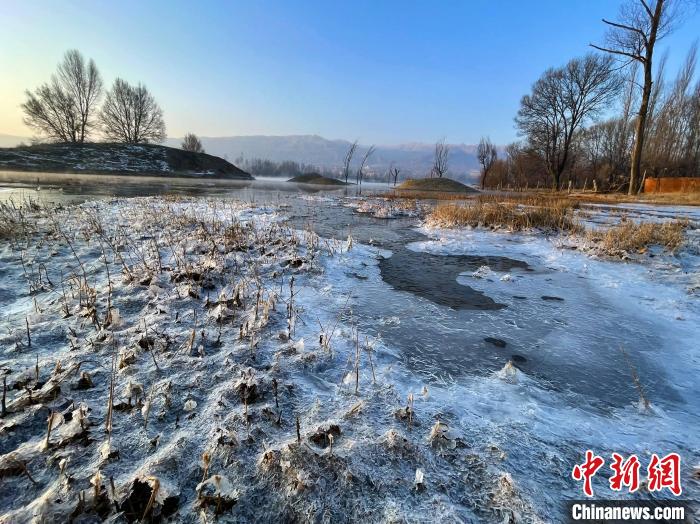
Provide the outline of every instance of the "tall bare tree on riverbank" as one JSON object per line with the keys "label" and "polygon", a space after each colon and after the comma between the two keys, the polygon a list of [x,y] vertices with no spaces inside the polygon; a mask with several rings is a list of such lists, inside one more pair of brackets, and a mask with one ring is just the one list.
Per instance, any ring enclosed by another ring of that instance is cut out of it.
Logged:
{"label": "tall bare tree on riverbank", "polygon": [[481,171],[480,186],[482,190],[484,189],[486,180],[487,177],[498,157],[497,150],[495,146],[488,137],[482,137],[477,147],[477,158],[481,167]]}
{"label": "tall bare tree on riverbank", "polygon": [[93,59],[86,61],[78,50],[69,50],[64,56],[50,82],[42,85],[33,92],[26,91],[27,100],[21,105],[24,115],[25,124],[36,131],[41,136],[53,141],[72,143],[83,143],[88,139],[94,127],[94,117],[103,89],[102,79]]}
{"label": "tall bare tree on riverbank", "polygon": [[141,143],[162,142],[166,136],[162,110],[145,86],[141,84],[133,86],[118,77],[106,97],[100,117],[105,138],[112,141],[133,144]]}
{"label": "tall bare tree on riverbank", "polygon": [[361,189],[361,186],[364,174],[363,172],[367,161],[372,154],[374,153],[375,149],[375,145],[371,145],[367,150],[363,156],[361,163],[356,173],[356,182]]}
{"label": "tall bare tree on riverbank", "polygon": [[642,95],[636,121],[634,141],[631,156],[631,163],[628,193],[633,194],[640,179],[640,173],[653,81],[653,56],[656,42],[670,33],[675,16],[671,9],[673,0],[630,0],[620,8],[619,21],[602,20],[609,27],[606,46],[591,45],[592,47],[623,58],[630,63],[634,61],[641,63],[643,67],[643,76]]}
{"label": "tall bare tree on riverbank", "polygon": [[347,185],[350,172],[350,165],[358,144],[356,139],[351,145],[344,158],[343,169],[343,176],[345,182]]}
{"label": "tall bare tree on riverbank", "polygon": [[394,188],[397,184],[397,181],[400,173],[400,169],[393,164],[393,161],[389,169],[389,174],[390,178],[393,178],[393,182]]}

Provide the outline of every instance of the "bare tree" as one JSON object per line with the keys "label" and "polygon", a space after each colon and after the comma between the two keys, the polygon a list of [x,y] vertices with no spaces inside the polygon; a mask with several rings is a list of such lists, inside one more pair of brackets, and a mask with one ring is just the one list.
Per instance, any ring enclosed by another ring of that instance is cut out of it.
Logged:
{"label": "bare tree", "polygon": [[620,9],[619,21],[615,22],[603,19],[604,23],[609,26],[606,46],[590,45],[595,48],[624,58],[630,63],[635,61],[643,65],[643,78],[642,95],[636,122],[635,137],[632,151],[628,194],[634,194],[639,179],[650,101],[652,94],[653,76],[652,61],[656,42],[671,32],[675,16],[670,7],[674,0],[628,0]]}
{"label": "bare tree", "polygon": [[70,50],[65,53],[63,61],[58,65],[57,71],[52,77],[50,83],[45,83],[33,92],[26,91],[27,99],[21,106],[25,114],[24,123],[51,141],[82,143],[88,138],[94,126],[94,114],[103,90],[103,84],[98,70],[92,58],[87,62],[78,50]]}
{"label": "bare tree", "polygon": [[343,171],[343,177],[347,185],[350,172],[350,165],[358,144],[356,139],[351,145],[344,158]]}
{"label": "bare tree", "polygon": [[200,139],[193,133],[187,133],[184,138],[181,144],[181,149],[188,151],[199,153],[204,153],[205,151],[203,147]]}
{"label": "bare tree", "polygon": [[375,146],[373,145],[368,148],[363,157],[360,165],[356,173],[356,183],[361,187],[363,176],[363,171],[367,161],[369,157],[373,154],[375,150]]}
{"label": "bare tree", "polygon": [[569,164],[572,145],[577,132],[588,120],[592,120],[615,99],[622,85],[620,75],[616,73],[612,58],[594,54],[590,54],[580,59],[573,59],[564,67],[548,70],[533,84],[532,93],[521,98],[521,106],[515,120],[521,134],[525,135],[531,148],[539,153],[552,180],[554,189],[559,189],[561,175]]}
{"label": "bare tree", "polygon": [[166,136],[162,110],[144,85],[132,86],[125,81],[118,78],[108,93],[100,116],[104,135],[107,140],[133,144],[139,143],[162,142]]}
{"label": "bare tree", "polygon": [[487,176],[491,170],[498,157],[496,146],[492,143],[488,137],[482,137],[477,148],[477,157],[482,168],[480,184],[481,189],[484,189]]}
{"label": "bare tree", "polygon": [[697,118],[697,111],[700,107],[700,101],[694,94],[700,86],[700,79],[693,87],[692,83],[695,76],[697,57],[697,44],[693,44],[689,52],[686,61],[674,81],[659,95],[658,108],[651,114],[647,124],[647,136],[645,140],[645,149],[642,161],[645,167],[651,167],[654,172],[668,168],[673,169],[685,165],[684,169],[692,172],[692,154],[694,147],[692,134],[698,123]]}
{"label": "bare tree", "polygon": [[390,178],[393,178],[393,182],[394,188],[397,184],[398,177],[400,173],[400,169],[398,167],[394,166],[393,161],[389,169],[389,174]]}
{"label": "bare tree", "polygon": [[444,138],[443,140],[436,142],[434,160],[431,172],[431,176],[436,176],[440,178],[448,171],[448,164],[449,146],[445,144]]}

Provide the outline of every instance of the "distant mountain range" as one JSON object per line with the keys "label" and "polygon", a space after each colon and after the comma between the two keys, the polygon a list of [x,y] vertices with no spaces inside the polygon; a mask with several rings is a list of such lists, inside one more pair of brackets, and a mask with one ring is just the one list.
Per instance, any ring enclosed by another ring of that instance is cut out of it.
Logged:
{"label": "distant mountain range", "polygon": [[[241,158],[246,159],[260,158],[278,162],[288,160],[311,165],[339,170],[343,163],[343,159],[351,144],[348,140],[331,140],[315,135],[289,135],[287,136],[244,136],[222,137],[200,137],[206,151],[211,154],[223,157],[235,163]],[[434,144],[415,143],[390,146],[376,146],[376,150],[368,162],[368,168],[377,173],[385,173],[392,163],[401,169],[403,173],[424,176],[429,172],[433,162]],[[449,162],[449,173],[453,177],[472,181],[479,169],[475,145],[456,144],[450,145]],[[358,164],[369,145],[359,145],[353,162]],[[179,146],[181,139],[169,138],[165,143],[174,147]]]}
{"label": "distant mountain range", "polygon": [[[346,140],[331,140],[315,135],[262,136],[200,137],[207,153],[227,159],[235,164],[241,158],[248,160],[255,158],[265,159],[278,162],[288,160],[311,165],[321,168],[340,170],[345,155],[351,143]],[[408,143],[392,146],[378,145],[368,162],[368,169],[379,174],[385,173],[392,163],[402,170],[402,175],[424,176],[428,174],[432,165],[435,144],[417,143]],[[450,146],[449,161],[449,176],[472,182],[475,178],[479,168],[475,145],[455,144]],[[28,143],[29,139],[25,137],[0,134],[0,147],[13,147],[22,142]],[[356,153],[353,165],[358,163],[369,145],[360,145]],[[179,148],[182,138],[168,138],[164,145]]]}

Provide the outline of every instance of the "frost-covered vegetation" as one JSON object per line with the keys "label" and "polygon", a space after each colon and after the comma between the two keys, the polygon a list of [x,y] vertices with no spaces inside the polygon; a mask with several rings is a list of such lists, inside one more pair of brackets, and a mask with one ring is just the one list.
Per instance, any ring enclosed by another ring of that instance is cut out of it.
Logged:
{"label": "frost-covered vegetation", "polygon": [[673,253],[686,243],[686,231],[692,224],[687,218],[645,221],[628,219],[623,210],[617,222],[603,227],[585,223],[590,210],[581,209],[580,201],[564,197],[484,195],[464,203],[444,203],[436,205],[426,216],[425,225],[432,228],[482,228],[514,232],[523,231],[539,231],[568,235],[576,247],[580,247],[592,253],[616,257],[625,257],[629,254],[645,253],[651,246],[659,246]]}
{"label": "frost-covered vegetation", "polygon": [[682,246],[685,241],[685,232],[691,223],[686,219],[665,221],[660,223],[650,222],[637,222],[623,218],[620,223],[603,230],[589,230],[586,237],[595,244],[597,248],[608,254],[615,254],[637,252],[644,252],[651,246],[660,246],[673,252]]}
{"label": "frost-covered vegetation", "polygon": [[[358,266],[374,252],[351,241],[332,241],[288,227],[274,208],[255,208],[234,201],[142,198],[93,202],[64,208],[4,206],[1,213],[13,219],[0,244],[2,415],[0,419],[0,520],[9,522],[87,520],[117,516],[128,521],[158,521],[168,517],[190,521],[211,519],[284,521],[429,520],[537,521],[541,519],[508,474],[498,467],[497,453],[473,447],[467,437],[452,429],[451,415],[425,403],[429,390],[411,392],[394,385],[379,341],[358,332],[349,303],[352,295],[329,296],[326,291],[350,267]],[[511,365],[502,374],[511,383],[517,372]],[[315,307],[318,296],[324,296],[323,307]]]}

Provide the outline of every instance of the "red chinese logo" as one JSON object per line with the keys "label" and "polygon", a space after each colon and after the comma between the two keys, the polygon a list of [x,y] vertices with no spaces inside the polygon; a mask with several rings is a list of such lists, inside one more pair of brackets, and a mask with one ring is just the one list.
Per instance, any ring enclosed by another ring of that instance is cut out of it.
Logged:
{"label": "red chinese logo", "polygon": [[586,450],[586,460],[582,465],[577,464],[573,469],[572,476],[576,481],[584,480],[584,493],[591,498],[593,495],[591,479],[604,464],[604,459],[593,454],[592,450]]}
{"label": "red chinese logo", "polygon": [[639,475],[640,463],[636,455],[631,455],[625,462],[622,456],[617,453],[612,453],[613,462],[610,466],[614,474],[609,480],[610,488],[615,491],[621,491],[622,486],[627,486],[630,493],[636,492],[639,488]]}
{"label": "red chinese logo", "polygon": [[[676,453],[671,453],[661,458],[656,454],[652,454],[647,470],[647,487],[649,491],[660,491],[667,488],[676,496],[680,496],[682,492],[680,480],[680,456]],[[618,453],[613,453],[610,468],[614,474],[609,478],[610,489],[614,491],[621,491],[624,486],[632,494],[640,488],[640,474],[641,465],[637,456],[633,454],[626,459]],[[605,463],[603,458],[595,454],[590,449],[585,452],[585,461],[581,464],[576,464],[573,469],[572,476],[574,480],[583,481],[583,491],[587,497],[593,497],[592,479]]]}
{"label": "red chinese logo", "polygon": [[676,453],[671,453],[661,459],[655,454],[653,454],[649,465],[647,469],[648,475],[648,487],[649,491],[659,491],[667,487],[675,496],[680,496],[682,492],[680,481],[680,456]]}

